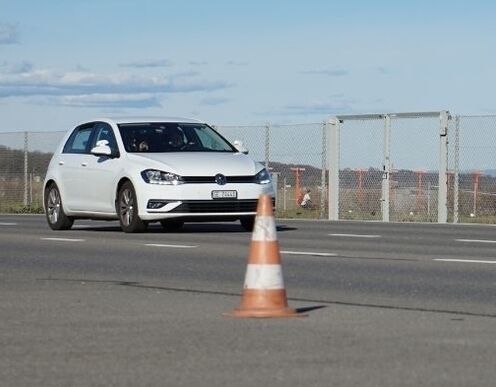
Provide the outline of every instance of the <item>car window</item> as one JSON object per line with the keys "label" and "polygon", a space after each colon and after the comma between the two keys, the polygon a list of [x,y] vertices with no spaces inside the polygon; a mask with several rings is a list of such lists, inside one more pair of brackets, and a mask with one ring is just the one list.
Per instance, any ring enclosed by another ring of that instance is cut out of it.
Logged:
{"label": "car window", "polygon": [[101,140],[108,140],[108,145],[111,149],[113,153],[118,153],[118,148],[114,133],[110,125],[103,123],[97,123],[94,128],[94,134],[92,143],[90,149],[96,146],[96,143]]}
{"label": "car window", "polygon": [[82,127],[76,128],[72,134],[69,138],[63,149],[63,153],[75,153],[80,154],[89,153],[89,143],[93,128],[93,126],[86,126]]}
{"label": "car window", "polygon": [[165,123],[156,122],[152,123],[136,123],[122,124],[118,125],[126,152],[238,152],[229,142],[213,129],[207,125],[203,124],[189,123],[177,123],[169,122]]}
{"label": "car window", "polygon": [[194,134],[198,139],[198,141],[204,149],[208,150],[217,151],[225,151],[226,149],[224,142],[219,141],[219,138],[212,136],[210,128],[203,126],[199,127],[192,127]]}

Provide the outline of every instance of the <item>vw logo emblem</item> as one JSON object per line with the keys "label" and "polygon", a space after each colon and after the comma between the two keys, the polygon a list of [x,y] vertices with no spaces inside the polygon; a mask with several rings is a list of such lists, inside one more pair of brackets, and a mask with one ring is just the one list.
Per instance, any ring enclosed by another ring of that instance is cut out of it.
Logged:
{"label": "vw logo emblem", "polygon": [[215,182],[219,185],[224,185],[228,182],[227,181],[226,177],[222,174],[218,174],[216,175],[215,176]]}

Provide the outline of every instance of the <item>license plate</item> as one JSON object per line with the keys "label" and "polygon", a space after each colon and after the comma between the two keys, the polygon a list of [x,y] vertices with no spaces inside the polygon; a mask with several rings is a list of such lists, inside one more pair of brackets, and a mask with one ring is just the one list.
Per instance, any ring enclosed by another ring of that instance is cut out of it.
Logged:
{"label": "license plate", "polygon": [[237,197],[237,191],[235,190],[214,190],[216,191],[212,191],[211,196],[212,194],[212,199],[236,199]]}

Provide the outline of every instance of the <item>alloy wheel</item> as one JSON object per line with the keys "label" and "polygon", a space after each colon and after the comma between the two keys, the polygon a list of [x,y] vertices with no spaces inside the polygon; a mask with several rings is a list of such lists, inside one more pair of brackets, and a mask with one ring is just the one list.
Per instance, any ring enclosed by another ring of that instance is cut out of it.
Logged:
{"label": "alloy wheel", "polygon": [[133,194],[130,189],[126,189],[122,191],[120,202],[120,215],[122,222],[125,226],[129,226],[133,220],[134,202]]}
{"label": "alloy wheel", "polygon": [[50,223],[55,224],[58,220],[60,215],[61,207],[61,202],[60,195],[57,189],[56,188],[52,188],[49,192],[47,204],[48,220],[49,218]]}

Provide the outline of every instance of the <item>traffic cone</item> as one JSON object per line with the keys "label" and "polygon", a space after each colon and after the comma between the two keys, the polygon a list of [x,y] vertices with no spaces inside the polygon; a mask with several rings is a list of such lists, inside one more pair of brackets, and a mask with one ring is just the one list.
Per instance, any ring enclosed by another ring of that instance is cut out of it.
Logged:
{"label": "traffic cone", "polygon": [[258,201],[257,211],[249,254],[241,305],[226,315],[231,317],[250,318],[296,317],[303,316],[288,306],[282,273],[281,260],[271,197],[267,195],[261,195]]}

